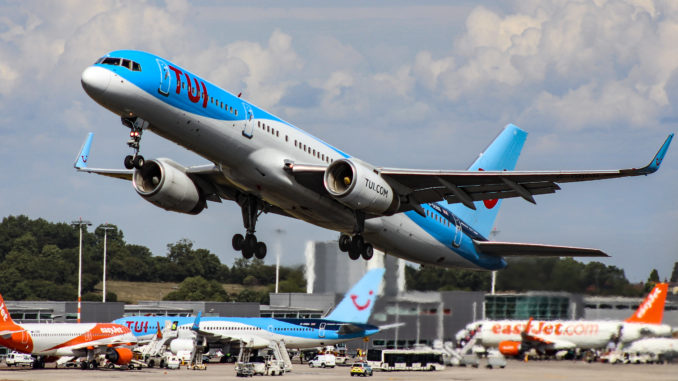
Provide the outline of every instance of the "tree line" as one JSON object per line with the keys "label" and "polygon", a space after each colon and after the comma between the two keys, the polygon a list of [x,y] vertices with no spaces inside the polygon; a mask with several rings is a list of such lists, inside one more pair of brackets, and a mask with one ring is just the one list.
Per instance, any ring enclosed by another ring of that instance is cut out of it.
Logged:
{"label": "tree line", "polygon": [[[268,303],[268,292],[273,290],[275,279],[275,267],[258,260],[235,259],[230,267],[208,250],[194,247],[190,240],[182,239],[168,245],[164,256],[156,256],[146,247],[125,242],[123,232],[112,224],[107,231],[107,279],[113,280],[151,282],[180,282],[178,289],[168,294],[166,300],[248,301]],[[66,223],[53,223],[20,215],[5,217],[0,224],[0,292],[7,300],[75,300],[77,296],[79,229]],[[524,291],[531,290],[564,291],[597,295],[641,296],[660,280],[657,271],[653,270],[645,284],[633,284],[628,281],[622,269],[597,262],[582,263],[570,258],[535,258],[529,259],[510,259],[508,268],[498,272],[496,286],[498,291]],[[417,268],[406,266],[406,280],[408,289],[425,291],[464,290],[475,291],[489,291],[491,280],[490,272],[422,266]],[[102,277],[104,228],[102,224],[91,231],[83,228],[83,300],[101,300],[94,287]],[[280,292],[305,292],[306,286],[303,266],[292,267],[280,266]],[[246,287],[239,293],[227,293],[222,284],[238,284]],[[678,281],[678,261],[671,276],[671,281]],[[108,293],[107,300],[116,300],[116,295]]]}
{"label": "tree line", "polygon": [[[562,291],[593,295],[643,296],[660,280],[656,269],[652,270],[646,282],[638,284],[631,283],[626,277],[623,269],[594,261],[585,264],[570,258],[524,258],[520,259],[509,259],[507,269],[498,271],[495,286],[497,291],[516,291],[521,292],[530,290],[551,291]],[[447,269],[435,267],[422,267],[418,269],[407,265],[406,270],[406,280],[408,288],[421,291],[441,291],[450,290],[489,291],[491,286],[491,272],[456,269]],[[671,276],[671,282],[678,282],[678,262],[676,262]]]}
{"label": "tree line", "polygon": [[[184,239],[167,245],[166,256],[156,256],[146,247],[125,242],[123,232],[114,225],[109,225],[106,233],[107,261],[107,279],[112,280],[151,282],[182,282],[177,290],[165,297],[170,300],[204,300],[227,301],[267,301],[269,290],[257,291],[248,288],[237,294],[227,294],[221,284],[242,284],[248,286],[270,286],[275,283],[275,267],[258,260],[236,259],[231,267],[222,263],[216,255],[205,249],[195,248],[190,240]],[[7,300],[73,300],[77,298],[79,235],[79,229],[66,223],[53,223],[40,219],[32,219],[22,215],[5,217],[0,224],[0,292]],[[102,279],[104,232],[103,225],[99,225],[91,232],[83,227],[82,291],[84,300],[100,300],[93,287]],[[303,292],[306,288],[303,267],[280,266],[280,291],[285,292]],[[106,300],[116,300],[116,295],[109,294]]]}

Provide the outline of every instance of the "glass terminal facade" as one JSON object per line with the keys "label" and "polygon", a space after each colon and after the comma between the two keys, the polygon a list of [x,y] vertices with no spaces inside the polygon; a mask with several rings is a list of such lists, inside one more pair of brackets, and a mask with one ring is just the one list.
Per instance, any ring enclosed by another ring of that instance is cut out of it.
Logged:
{"label": "glass terminal facade", "polygon": [[576,309],[576,303],[572,300],[571,295],[544,293],[512,294],[485,295],[485,315],[487,319],[494,320],[510,319],[511,320],[526,320],[531,317],[538,320],[547,320],[572,319]]}

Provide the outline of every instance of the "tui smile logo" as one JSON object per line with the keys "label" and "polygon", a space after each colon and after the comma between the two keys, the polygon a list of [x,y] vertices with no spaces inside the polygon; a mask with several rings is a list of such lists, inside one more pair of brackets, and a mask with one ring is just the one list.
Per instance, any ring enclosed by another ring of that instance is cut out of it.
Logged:
{"label": "tui smile logo", "polygon": [[[358,295],[352,294],[350,297],[354,305],[358,311],[362,311],[369,307],[371,302],[371,301],[368,297],[367,301],[363,305],[359,305],[357,301],[358,297]],[[373,295],[373,291],[369,291],[369,295]]]}
{"label": "tui smile logo", "polygon": [[84,163],[87,163],[88,157],[87,155],[81,155],[81,158]]}

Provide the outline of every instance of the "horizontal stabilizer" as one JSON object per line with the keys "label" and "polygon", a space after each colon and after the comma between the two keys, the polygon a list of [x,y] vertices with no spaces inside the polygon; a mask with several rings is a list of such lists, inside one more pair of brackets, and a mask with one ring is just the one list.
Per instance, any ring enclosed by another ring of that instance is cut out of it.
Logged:
{"label": "horizontal stabilizer", "polygon": [[506,257],[514,257],[518,256],[527,257],[608,257],[610,256],[598,249],[563,246],[547,245],[527,243],[497,242],[493,241],[473,241],[478,252],[488,255]]}

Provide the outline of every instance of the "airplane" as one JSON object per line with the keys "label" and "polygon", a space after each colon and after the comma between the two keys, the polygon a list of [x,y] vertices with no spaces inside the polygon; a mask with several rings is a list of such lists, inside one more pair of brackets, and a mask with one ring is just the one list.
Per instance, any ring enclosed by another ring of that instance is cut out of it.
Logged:
{"label": "airplane", "polygon": [[[528,133],[512,124],[508,124],[467,170],[421,170],[379,167],[348,154],[286,121],[161,57],[141,51],[119,50],[108,53],[82,72],[81,81],[84,90],[93,100],[120,117],[123,125],[130,129],[128,145],[134,152],[123,159],[124,169],[88,168],[93,134],[87,136],[74,165],[77,170],[131,181],[136,192],[147,201],[169,211],[198,215],[210,202],[235,201],[241,208],[245,235],[234,234],[231,245],[246,258],[265,258],[267,246],[255,236],[257,219],[264,213],[273,213],[299,219],[318,226],[340,232],[339,246],[352,260],[372,258],[374,249],[417,263],[485,270],[498,270],[507,267],[506,256],[608,256],[598,249],[524,243],[495,242],[488,239],[502,199],[519,197],[536,204],[533,196],[557,192],[563,183],[646,175],[657,172],[673,137],[671,133],[650,163],[639,169],[576,171],[513,171]],[[209,164],[187,167],[167,158],[147,160],[139,153],[142,133],[149,130],[209,160]]]}
{"label": "airplane", "polygon": [[128,364],[132,359],[133,352],[124,346],[130,346],[137,342],[130,329],[122,325],[111,323],[33,323],[17,324],[12,319],[1,295],[0,296],[0,345],[19,352],[33,355],[36,359],[34,363],[34,368],[44,368],[45,358],[52,357],[62,357],[87,358],[80,363],[82,369],[96,369],[99,364],[94,357],[102,353],[112,363],[120,365]]}
{"label": "airplane", "polygon": [[376,300],[385,270],[381,267],[369,271],[349,290],[333,311],[323,318],[259,318],[237,317],[200,317],[154,316],[133,316],[116,319],[114,323],[128,327],[139,341],[149,341],[157,334],[160,327],[164,327],[168,322],[179,331],[178,337],[170,342],[169,349],[174,353],[184,350],[191,351],[197,334],[206,338],[209,348],[214,348],[243,345],[251,349],[267,348],[272,342],[283,342],[288,349],[303,349],[327,346],[373,335],[392,326],[374,326],[367,323]]}
{"label": "airplane", "polygon": [[536,349],[542,353],[554,352],[566,349],[594,349],[605,348],[612,340],[623,346],[643,338],[652,337],[667,337],[671,335],[672,329],[669,325],[661,324],[668,287],[668,283],[658,283],[630,317],[623,321],[587,320],[559,320],[551,321],[517,320],[483,321],[472,323],[477,330],[478,342],[485,347],[497,347],[502,354],[510,356],[520,355],[532,348]]}
{"label": "airplane", "polygon": [[632,343],[628,346],[623,348],[622,351],[629,354],[651,354],[660,362],[673,360],[673,359],[678,358],[678,338],[660,337],[662,338],[648,338],[639,340]]}

